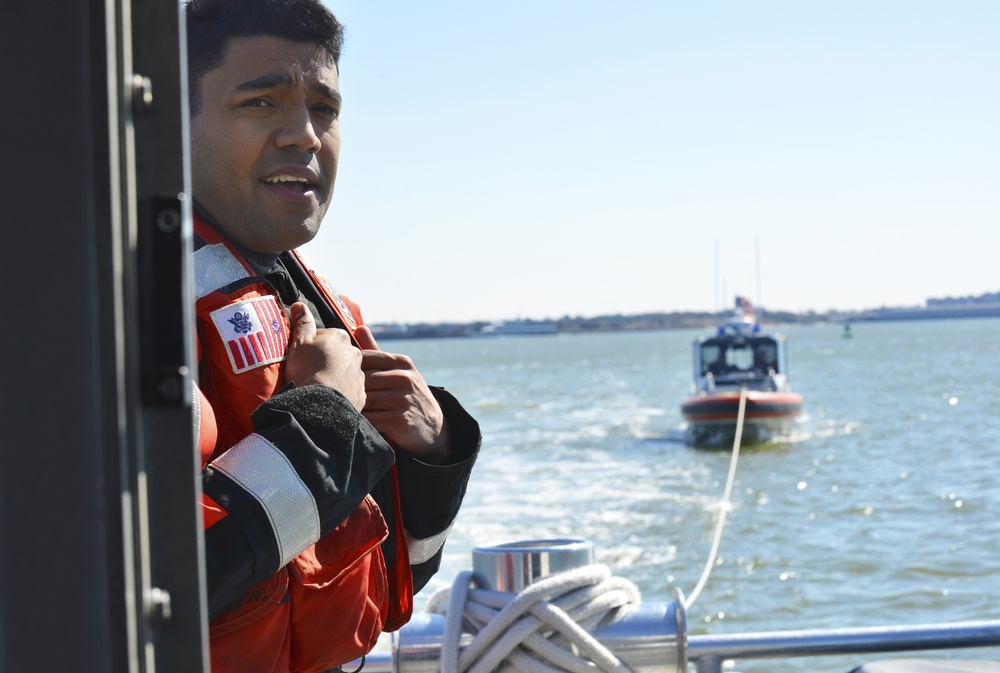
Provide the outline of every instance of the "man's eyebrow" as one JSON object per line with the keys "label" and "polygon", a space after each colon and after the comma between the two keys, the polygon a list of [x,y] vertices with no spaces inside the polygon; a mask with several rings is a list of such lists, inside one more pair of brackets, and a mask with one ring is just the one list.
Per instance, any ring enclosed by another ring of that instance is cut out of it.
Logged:
{"label": "man's eyebrow", "polygon": [[[282,86],[290,89],[294,84],[292,77],[286,73],[278,72],[265,75],[240,83],[234,89],[239,92],[264,90]],[[341,94],[336,90],[323,83],[317,83],[312,88],[328,99],[338,103],[342,102]]]}
{"label": "man's eyebrow", "polygon": [[342,103],[342,96],[338,91],[322,83],[319,83],[313,88],[325,97],[336,103]]}

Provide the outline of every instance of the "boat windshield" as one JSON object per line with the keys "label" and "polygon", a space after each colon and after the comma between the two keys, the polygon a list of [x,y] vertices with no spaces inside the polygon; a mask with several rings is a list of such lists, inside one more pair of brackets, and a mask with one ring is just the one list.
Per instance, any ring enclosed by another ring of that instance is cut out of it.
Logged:
{"label": "boat windshield", "polygon": [[751,373],[760,376],[776,373],[778,369],[777,345],[773,338],[767,337],[752,337],[745,339],[733,340],[711,339],[704,342],[701,346],[702,377],[710,373],[715,377]]}

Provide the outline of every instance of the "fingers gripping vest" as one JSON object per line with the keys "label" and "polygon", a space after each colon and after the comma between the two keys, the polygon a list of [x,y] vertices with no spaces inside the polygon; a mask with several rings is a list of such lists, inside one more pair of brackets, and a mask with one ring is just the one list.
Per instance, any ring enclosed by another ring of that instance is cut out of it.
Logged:
{"label": "fingers gripping vest", "polygon": [[[385,519],[370,495],[343,523],[292,560],[275,575],[257,585],[210,624],[210,647],[213,673],[257,671],[275,673],[320,671],[351,661],[370,651],[383,629],[397,628],[408,619],[412,602],[412,587],[405,544],[398,545],[394,567],[387,572],[380,545],[389,533]],[[196,219],[196,233],[207,243],[195,253],[196,306],[201,384],[200,404],[202,457],[204,465],[254,431],[249,414],[284,385],[283,366],[291,328],[286,313],[270,287],[210,228]],[[225,510],[215,502],[205,502],[205,527],[227,516]],[[403,532],[397,496],[393,522],[399,535]],[[217,439],[211,448],[213,416]],[[347,325],[354,328],[354,316]]]}
{"label": "fingers gripping vest", "polygon": [[[412,613],[413,580],[409,567],[409,550],[407,542],[398,536],[395,548],[396,557],[389,575],[390,594],[397,599],[390,603],[390,611],[383,629],[387,631],[395,631],[408,622]],[[317,272],[309,260],[298,251],[291,251],[292,259],[302,267],[312,286],[350,334],[354,344],[359,345],[354,333],[359,326],[364,324],[359,307],[349,299],[336,292],[325,278]],[[395,530],[401,537],[405,532],[398,495],[399,491],[397,471],[395,465],[391,469],[392,489],[394,493]]]}

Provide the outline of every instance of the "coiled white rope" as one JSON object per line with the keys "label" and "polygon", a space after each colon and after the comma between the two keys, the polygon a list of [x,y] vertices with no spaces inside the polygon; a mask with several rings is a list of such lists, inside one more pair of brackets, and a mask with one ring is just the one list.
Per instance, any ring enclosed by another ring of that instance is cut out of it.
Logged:
{"label": "coiled white rope", "polygon": [[[597,564],[571,570],[534,582],[517,594],[488,590],[485,580],[478,574],[468,571],[459,574],[450,590],[446,589],[431,597],[425,610],[446,615],[441,656],[441,673],[503,673],[515,671],[526,673],[629,673],[630,669],[588,632],[598,625],[610,612],[628,604],[641,603],[639,591],[630,581],[613,577],[607,566]],[[459,652],[462,631],[473,634],[472,641]]]}
{"label": "coiled white rope", "polygon": [[709,556],[701,576],[695,588],[685,600],[684,606],[686,610],[690,609],[704,587],[712,571],[720,544],[727,513],[730,507],[730,499],[736,471],[743,429],[747,392],[746,388],[742,388],[739,403],[737,421],[728,476],[720,511]]}

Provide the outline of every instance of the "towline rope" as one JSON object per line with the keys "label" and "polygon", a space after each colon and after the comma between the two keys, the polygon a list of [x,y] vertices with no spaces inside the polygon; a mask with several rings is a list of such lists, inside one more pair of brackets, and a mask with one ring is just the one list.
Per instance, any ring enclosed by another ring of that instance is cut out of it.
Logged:
{"label": "towline rope", "polygon": [[[441,653],[441,673],[631,673],[629,667],[589,633],[613,611],[629,604],[640,604],[641,596],[635,585],[622,578],[612,577],[607,565],[595,564],[566,571],[534,582],[518,593],[502,592],[488,589],[488,583],[478,572],[464,571],[458,574],[451,588],[438,591],[428,601],[426,612],[445,615],[445,624]],[[718,552],[734,482],[743,430],[747,392],[744,387],[741,392],[730,468],[711,550],[702,575],[683,608],[690,609],[706,584]],[[464,648],[460,647],[463,633],[472,634],[472,640]]]}
{"label": "towline rope", "polygon": [[[432,595],[425,610],[446,616],[441,655],[441,673],[511,673],[515,671],[526,673],[630,673],[630,668],[588,633],[612,611],[624,606],[641,602],[639,591],[632,582],[611,576],[608,566],[597,564],[571,570],[534,582],[517,594],[483,589],[488,584],[480,574],[469,571],[459,573],[451,587]],[[459,651],[463,630],[474,635],[472,641]]]}
{"label": "towline rope", "polygon": [[710,553],[702,574],[697,584],[684,603],[685,610],[690,609],[706,584],[713,568],[720,544],[727,513],[730,506],[730,498],[735,476],[743,430],[747,390],[744,386],[741,390],[733,447],[728,476]]}

